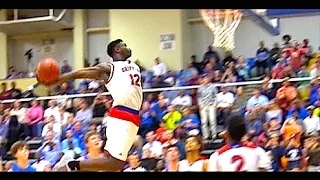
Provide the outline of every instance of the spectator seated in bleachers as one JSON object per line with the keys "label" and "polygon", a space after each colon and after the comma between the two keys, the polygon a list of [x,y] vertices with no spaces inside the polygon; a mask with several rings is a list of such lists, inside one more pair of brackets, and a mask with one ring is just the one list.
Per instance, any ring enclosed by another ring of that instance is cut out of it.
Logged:
{"label": "spectator seated in bleachers", "polygon": [[51,116],[47,118],[47,122],[44,126],[42,130],[42,136],[40,137],[45,137],[48,131],[53,131],[54,135],[54,139],[60,139],[61,137],[61,124],[57,122],[54,115],[51,115]]}
{"label": "spectator seated in bleachers", "polygon": [[183,90],[182,89],[179,93],[179,94],[176,98],[172,100],[171,105],[174,105],[176,108],[181,109],[181,107],[191,107],[192,105],[192,99],[190,95],[188,94]]}
{"label": "spectator seated in bleachers", "polygon": [[29,129],[28,124],[25,117],[26,117],[27,111],[28,109],[22,106],[21,102],[18,100],[17,100],[13,103],[13,107],[10,113],[12,117],[13,115],[17,116],[18,120],[18,121],[21,125],[23,128],[24,134],[27,135],[29,133]]}
{"label": "spectator seated in bleachers", "polygon": [[21,140],[25,138],[25,135],[23,133],[23,129],[19,123],[17,119],[17,116],[9,116],[9,119],[8,116],[3,118],[8,127],[7,138],[6,149],[9,150],[12,145],[19,140]]}
{"label": "spectator seated in bleachers", "polygon": [[[85,144],[84,140],[85,134],[87,131],[83,129],[83,126],[81,122],[80,121],[76,121],[72,130],[73,137],[77,139],[78,139],[79,143],[79,145],[80,149],[85,150]],[[67,134],[66,136],[68,137]]]}
{"label": "spectator seated in bleachers", "polygon": [[87,102],[83,99],[82,98],[79,102],[79,108],[81,108],[77,111],[76,116],[77,121],[81,122],[82,126],[83,126],[84,130],[87,130],[89,123],[91,120],[93,116],[92,111],[92,109],[88,107],[88,106]]}
{"label": "spectator seated in bleachers", "polygon": [[66,123],[67,124],[62,125],[61,130],[62,128],[62,133],[61,138],[64,139],[66,138],[66,133],[68,130],[72,130],[74,127],[75,120],[74,119],[74,115],[70,113],[68,116]]}
{"label": "spectator seated in bleachers", "polygon": [[142,149],[143,151],[148,150],[149,150],[149,154],[148,157],[149,158],[157,159],[157,160],[161,158],[162,152],[162,143],[156,140],[156,134],[154,134],[154,131],[151,131],[146,134],[146,140],[147,142],[143,145]]}
{"label": "spectator seated in bleachers", "polygon": [[61,143],[61,149],[64,154],[69,153],[73,153],[75,154],[70,157],[76,157],[76,155],[80,155],[82,151],[80,147],[80,143],[78,138],[74,137],[73,134],[72,130],[68,130],[66,133],[66,139],[64,139]]}
{"label": "spectator seated in bleachers", "polygon": [[197,132],[197,134],[200,134],[201,130],[201,124],[199,119],[197,115],[192,112],[189,107],[185,107],[182,109],[182,113],[183,117],[178,123],[178,127],[183,129],[183,131],[184,131],[188,134],[191,132],[189,131]]}
{"label": "spectator seated in bleachers", "polygon": [[129,167],[123,170],[125,171],[122,172],[145,172],[148,170],[146,169],[140,165],[140,158],[137,152],[134,152],[128,155],[128,157]]}
{"label": "spectator seated in bleachers", "polygon": [[54,132],[51,130],[46,133],[46,134],[42,144],[38,149],[37,152],[40,153],[41,159],[47,161],[49,161],[51,167],[53,167],[58,161],[62,155],[61,146],[60,147],[60,142],[59,140],[54,138]]}

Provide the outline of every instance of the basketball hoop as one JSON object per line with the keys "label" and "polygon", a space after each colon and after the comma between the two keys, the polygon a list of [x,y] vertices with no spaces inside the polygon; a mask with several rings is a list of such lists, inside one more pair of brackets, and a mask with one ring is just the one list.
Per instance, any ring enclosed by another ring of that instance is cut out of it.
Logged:
{"label": "basketball hoop", "polygon": [[213,47],[223,48],[228,51],[229,51],[235,48],[234,43],[234,37],[235,31],[239,25],[240,22],[242,18],[243,13],[239,10],[225,9],[202,9],[201,8],[200,13],[204,22],[210,29],[213,33],[214,38],[213,43]]}

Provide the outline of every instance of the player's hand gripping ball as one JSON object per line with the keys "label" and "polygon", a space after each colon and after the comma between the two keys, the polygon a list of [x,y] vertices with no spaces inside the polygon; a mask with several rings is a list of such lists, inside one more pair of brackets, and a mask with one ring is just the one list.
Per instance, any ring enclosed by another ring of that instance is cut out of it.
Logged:
{"label": "player's hand gripping ball", "polygon": [[41,60],[38,65],[36,73],[36,76],[38,83],[48,86],[52,85],[58,82],[59,78],[60,71],[59,68],[57,61],[51,58],[46,58],[48,59]]}

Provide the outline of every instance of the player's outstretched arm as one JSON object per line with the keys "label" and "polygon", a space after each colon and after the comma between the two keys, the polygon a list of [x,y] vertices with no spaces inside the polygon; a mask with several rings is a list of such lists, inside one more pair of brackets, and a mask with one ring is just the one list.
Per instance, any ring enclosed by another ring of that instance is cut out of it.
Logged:
{"label": "player's outstretched arm", "polygon": [[99,65],[92,67],[83,68],[78,70],[72,71],[72,72],[61,75],[55,82],[41,82],[38,80],[39,83],[47,86],[58,85],[62,84],[71,80],[80,79],[85,79],[106,80],[109,78],[110,73],[111,69],[109,65],[105,64],[99,64]]}
{"label": "player's outstretched arm", "polygon": [[61,84],[67,82],[71,80],[80,79],[88,79],[103,80],[103,78],[105,78],[109,76],[109,72],[108,69],[96,66],[94,67],[90,67],[77,70],[60,76],[58,82],[55,84]]}

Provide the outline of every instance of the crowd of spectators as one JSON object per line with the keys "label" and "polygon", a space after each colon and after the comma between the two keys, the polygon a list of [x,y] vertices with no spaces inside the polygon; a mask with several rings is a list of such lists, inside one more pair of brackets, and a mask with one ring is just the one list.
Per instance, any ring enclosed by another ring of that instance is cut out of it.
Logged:
{"label": "crowd of spectators", "polygon": [[[285,35],[282,47],[276,42],[270,51],[261,40],[252,65],[247,58],[240,56],[236,59],[231,52],[226,52],[225,58],[221,59],[219,55],[210,45],[201,62],[197,61],[196,56],[191,57],[187,68],[180,71],[171,71],[159,57],[155,59],[155,65],[148,71],[137,59],[136,63],[141,67],[144,88],[150,88],[201,85],[196,89],[145,93],[145,100],[140,111],[141,123],[139,131],[128,157],[128,164],[124,171],[188,171],[188,168],[181,168],[177,163],[181,165],[192,164],[196,159],[189,158],[188,153],[196,151],[200,159],[201,143],[211,143],[217,138],[219,131],[218,126],[225,128],[227,117],[234,113],[242,113],[246,119],[248,132],[243,141],[247,143],[255,143],[263,147],[270,156],[272,163],[271,171],[317,171],[320,161],[320,146],[319,142],[320,123],[319,119],[320,113],[320,53],[311,49],[308,38],[300,44],[296,41],[292,41],[290,35]],[[8,162],[4,168],[7,171],[18,171],[17,166],[25,167],[26,171],[51,171],[59,161],[63,154],[70,154],[76,158],[86,159],[101,156],[101,141],[106,139],[105,132],[108,128],[104,126],[103,117],[107,115],[113,99],[100,93],[106,91],[102,82],[84,79],[76,89],[73,82],[66,83],[54,89],[48,89],[48,95],[56,95],[83,94],[91,92],[97,92],[98,96],[70,99],[63,96],[57,99],[40,102],[35,99],[28,103],[23,104],[18,100],[11,104],[0,103],[0,135],[1,155],[4,156],[9,150],[18,163]],[[248,97],[245,92],[245,86],[226,86],[216,87],[215,83],[229,83],[247,81],[254,76],[263,79],[263,84],[254,88]],[[42,144],[35,155],[36,161],[29,167],[27,162],[29,157],[28,145],[21,140],[41,140]],[[5,82],[2,85],[1,100],[13,98],[20,99],[22,92],[16,89],[13,80],[9,91]],[[291,77],[312,77],[312,81],[289,82]],[[73,70],[65,60],[61,69],[61,73],[67,73]],[[285,79],[282,83],[271,83],[269,79]],[[202,171],[209,170],[204,163]],[[100,63],[98,58],[95,63]]]}

